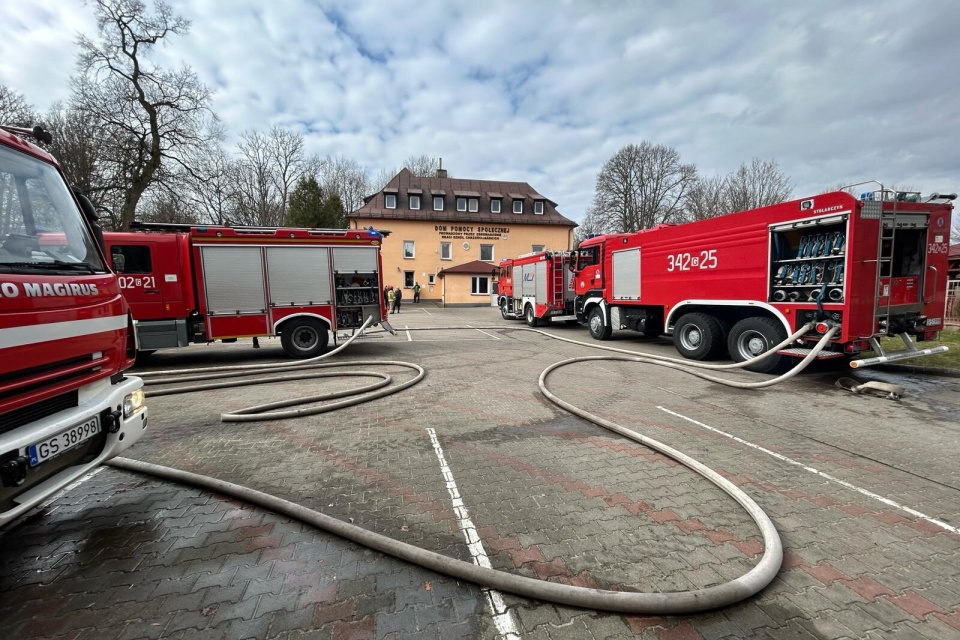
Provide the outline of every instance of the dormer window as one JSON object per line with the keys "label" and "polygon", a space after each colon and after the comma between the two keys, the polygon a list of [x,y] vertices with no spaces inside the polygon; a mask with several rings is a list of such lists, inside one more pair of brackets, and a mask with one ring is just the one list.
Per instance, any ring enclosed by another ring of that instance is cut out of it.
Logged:
{"label": "dormer window", "polygon": [[396,209],[396,202],[397,196],[394,194],[385,194],[385,208],[390,209]]}
{"label": "dormer window", "polygon": [[409,195],[409,208],[412,210],[419,210],[421,206],[420,201],[420,195]]}
{"label": "dormer window", "polygon": [[479,205],[479,198],[468,198],[468,210],[471,212],[477,212]]}
{"label": "dormer window", "polygon": [[459,197],[456,199],[457,209],[458,212],[463,212],[467,211],[467,198],[463,197]]}
{"label": "dormer window", "polygon": [[490,209],[491,213],[501,213],[501,199],[497,198],[493,198],[490,202]]}
{"label": "dormer window", "polygon": [[540,200],[534,201],[534,214],[542,215],[544,212],[544,201]]}
{"label": "dormer window", "polygon": [[523,200],[513,200],[513,213],[518,214],[523,214]]}
{"label": "dormer window", "polygon": [[433,209],[436,211],[443,211],[444,207],[444,198],[441,196],[433,196]]}

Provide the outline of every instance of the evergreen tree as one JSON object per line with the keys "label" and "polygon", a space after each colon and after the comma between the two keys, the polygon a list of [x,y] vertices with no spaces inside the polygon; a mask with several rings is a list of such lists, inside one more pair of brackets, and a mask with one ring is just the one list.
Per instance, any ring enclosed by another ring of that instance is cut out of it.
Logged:
{"label": "evergreen tree", "polygon": [[287,226],[311,228],[324,228],[328,226],[325,208],[326,200],[319,184],[313,175],[300,178],[290,195],[289,200],[286,221]]}

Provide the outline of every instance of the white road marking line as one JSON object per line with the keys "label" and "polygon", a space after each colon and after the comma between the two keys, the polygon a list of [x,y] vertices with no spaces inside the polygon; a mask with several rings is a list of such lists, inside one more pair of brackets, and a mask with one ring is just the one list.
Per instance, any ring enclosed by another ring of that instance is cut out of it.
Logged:
{"label": "white road marking line", "polygon": [[[487,555],[465,506],[451,471],[445,459],[444,453],[433,428],[427,428],[434,450],[440,464],[441,472],[444,478],[447,490],[450,495],[459,526],[475,564],[487,568],[492,568]],[[492,613],[494,623],[498,631],[498,637],[507,640],[512,640],[521,638],[516,622],[511,611],[507,609],[499,592],[491,589],[482,588]]]}
{"label": "white road marking line", "polygon": [[[499,341],[502,340],[498,337],[485,331],[480,329],[475,330],[494,339]],[[469,325],[468,328],[470,328]]]}
{"label": "white road marking line", "polygon": [[659,410],[699,426],[769,455],[788,464],[799,467],[809,472],[894,508],[901,510],[920,519],[924,520],[953,533],[960,534],[960,528],[954,527],[942,521],[900,504],[890,499],[854,485],[795,460],[693,419],[660,406],[656,406]]}
{"label": "white road marking line", "polygon": [[412,342],[413,340],[411,332],[409,330],[409,325],[405,326],[408,342]]}

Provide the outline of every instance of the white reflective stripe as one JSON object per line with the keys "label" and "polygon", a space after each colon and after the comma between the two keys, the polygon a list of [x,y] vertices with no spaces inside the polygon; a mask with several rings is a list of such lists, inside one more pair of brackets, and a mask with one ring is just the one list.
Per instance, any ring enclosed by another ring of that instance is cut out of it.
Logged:
{"label": "white reflective stripe", "polygon": [[52,323],[0,329],[0,349],[3,349],[34,344],[123,329],[127,327],[127,315],[118,315],[108,317]]}

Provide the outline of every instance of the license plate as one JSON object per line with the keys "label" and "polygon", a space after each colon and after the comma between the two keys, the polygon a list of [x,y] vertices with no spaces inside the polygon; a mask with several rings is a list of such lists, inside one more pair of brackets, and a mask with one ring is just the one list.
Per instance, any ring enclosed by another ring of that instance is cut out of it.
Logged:
{"label": "license plate", "polygon": [[29,465],[34,467],[81,444],[100,433],[99,416],[94,416],[84,422],[74,426],[46,440],[28,447]]}

